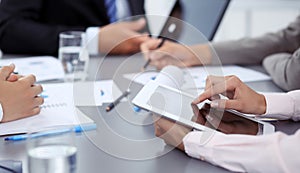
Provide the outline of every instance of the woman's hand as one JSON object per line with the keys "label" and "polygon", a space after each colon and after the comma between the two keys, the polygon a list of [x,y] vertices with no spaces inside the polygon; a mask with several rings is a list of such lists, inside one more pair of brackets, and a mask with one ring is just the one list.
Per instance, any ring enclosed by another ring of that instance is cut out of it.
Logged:
{"label": "woman's hand", "polygon": [[2,105],[3,111],[3,117],[2,122],[6,122],[23,118],[34,115],[39,114],[41,108],[38,106],[43,105],[44,99],[38,96],[42,91],[41,85],[35,85],[36,80],[34,75],[29,75],[24,77],[18,78],[18,75],[14,82],[8,81],[7,80],[11,75],[14,69],[14,66],[7,66],[0,69],[0,101]]}
{"label": "woman's hand", "polygon": [[[244,113],[259,114],[264,114],[266,111],[266,103],[265,98],[263,95],[256,92],[243,83],[238,77],[234,76],[216,77],[218,76],[209,76],[206,81],[206,85],[205,90],[198,98],[196,98],[193,104],[197,104],[207,99],[212,100],[211,107],[215,108],[228,109],[233,109]],[[220,94],[225,96],[230,99],[220,99]]]}
{"label": "woman's hand", "polygon": [[210,62],[210,50],[207,45],[186,46],[176,43],[168,41],[165,41],[161,48],[157,48],[158,46],[162,41],[162,39],[151,39],[141,44],[141,50],[144,54],[144,56],[146,60],[150,59],[151,61],[150,65],[153,65],[159,69],[161,69],[166,66],[169,65],[174,65],[180,67],[186,67],[198,65],[209,64]]}
{"label": "woman's hand", "polygon": [[153,115],[153,118],[155,122],[154,124],[155,130],[155,134],[156,136],[161,138],[168,144],[174,146],[183,151],[184,151],[184,146],[182,141],[183,139],[186,135],[188,133],[192,130],[191,129],[181,125],[177,124],[174,122],[161,117],[156,115]]}
{"label": "woman's hand", "polygon": [[143,34],[142,34],[138,32],[144,28],[146,24],[146,20],[144,19],[140,19],[136,21],[121,22],[110,24],[105,26],[100,29],[99,40],[99,48],[100,52],[104,53],[117,54],[129,54],[136,53],[140,51],[140,44],[150,39],[147,33]]}

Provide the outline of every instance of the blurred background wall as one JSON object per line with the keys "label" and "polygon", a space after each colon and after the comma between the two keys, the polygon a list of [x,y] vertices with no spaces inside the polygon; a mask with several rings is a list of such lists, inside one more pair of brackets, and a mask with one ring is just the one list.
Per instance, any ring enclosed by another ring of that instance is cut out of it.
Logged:
{"label": "blurred background wall", "polygon": [[285,27],[299,15],[300,15],[300,0],[232,0],[221,24],[215,36],[214,41],[221,41],[241,38],[244,37],[252,37],[261,35],[267,32],[273,32]]}

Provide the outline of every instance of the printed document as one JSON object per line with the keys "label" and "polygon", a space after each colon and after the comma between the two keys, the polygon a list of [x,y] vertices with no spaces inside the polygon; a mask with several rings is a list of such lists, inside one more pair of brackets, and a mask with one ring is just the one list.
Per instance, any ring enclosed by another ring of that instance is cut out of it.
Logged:
{"label": "printed document", "polygon": [[[204,88],[205,86],[206,79],[208,75],[213,75],[222,76],[235,75],[240,78],[243,82],[251,82],[258,81],[271,80],[270,76],[267,75],[263,73],[246,68],[238,66],[232,65],[228,66],[226,66],[218,67],[214,66],[204,67],[203,66],[199,67],[193,67],[182,69],[184,72],[185,83],[184,86],[187,86],[193,88]],[[124,77],[128,79],[144,85],[151,80],[154,80],[159,73],[160,72],[148,71],[150,72],[145,71],[147,72],[137,73],[125,74]],[[192,81],[189,79],[193,79]]]}
{"label": "printed document", "polygon": [[14,63],[16,67],[15,72],[17,72],[21,75],[26,75],[33,74],[36,76],[37,82],[53,80],[63,80],[64,78],[64,71],[61,63],[57,58],[49,56],[40,56],[36,57],[19,58],[5,59],[1,59],[0,64],[0,66],[10,65],[8,64]]}

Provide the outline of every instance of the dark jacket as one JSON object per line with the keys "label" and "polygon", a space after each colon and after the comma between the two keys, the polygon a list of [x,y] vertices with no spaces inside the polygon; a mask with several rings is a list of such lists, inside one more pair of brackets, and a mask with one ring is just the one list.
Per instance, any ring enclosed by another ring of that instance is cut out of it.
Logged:
{"label": "dark jacket", "polygon": [[[244,65],[259,64],[263,62],[263,65],[274,81],[278,86],[287,91],[298,89],[300,89],[300,20],[300,16],[298,16],[294,22],[293,22],[287,27],[275,33],[266,34],[260,37],[254,38],[247,38],[235,41],[231,41],[219,43],[215,43],[211,46],[213,46],[222,64],[237,64]],[[215,56],[213,62],[215,63],[219,60]]]}
{"label": "dark jacket", "polygon": [[[4,53],[19,54],[43,54],[56,55],[58,48],[58,36],[60,32],[70,30],[84,31],[87,27],[94,26],[101,26],[109,24],[109,20],[104,3],[104,0],[25,0],[2,0],[0,4],[0,48]],[[132,15],[144,14],[144,5],[143,0],[128,0]]]}

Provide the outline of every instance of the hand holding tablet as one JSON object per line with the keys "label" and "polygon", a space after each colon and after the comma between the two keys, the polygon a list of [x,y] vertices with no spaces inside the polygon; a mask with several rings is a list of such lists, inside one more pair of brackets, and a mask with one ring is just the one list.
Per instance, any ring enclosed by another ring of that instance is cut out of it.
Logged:
{"label": "hand holding tablet", "polygon": [[[156,80],[150,82],[146,84],[133,100],[132,103],[137,106],[141,108],[145,109],[163,117],[185,126],[191,128],[198,130],[204,130],[208,131],[212,130],[216,130],[226,134],[250,134],[252,135],[274,133],[274,126],[268,123],[257,120],[246,116],[238,112],[231,110],[227,110],[216,108],[212,108],[204,102],[199,103],[197,106],[195,105],[191,107],[191,104],[196,96],[189,94],[179,90],[178,83],[173,81],[179,77],[172,77],[172,75],[167,73],[163,70],[164,73],[169,74],[165,76],[170,76],[170,81],[175,84],[174,87],[167,86]],[[178,74],[175,76],[180,76],[178,72],[173,67],[172,73],[176,72]],[[197,116],[196,122],[192,121],[195,120],[194,114]],[[199,110],[198,106],[203,108]]]}
{"label": "hand holding tablet", "polygon": [[215,129],[223,133],[228,134],[240,134],[257,135],[262,130],[263,126],[259,123],[251,120],[235,113],[231,111],[227,111],[215,109],[216,108],[211,108],[210,104],[206,104],[199,110],[196,104],[191,104],[194,114],[193,121],[203,125],[212,129]]}

